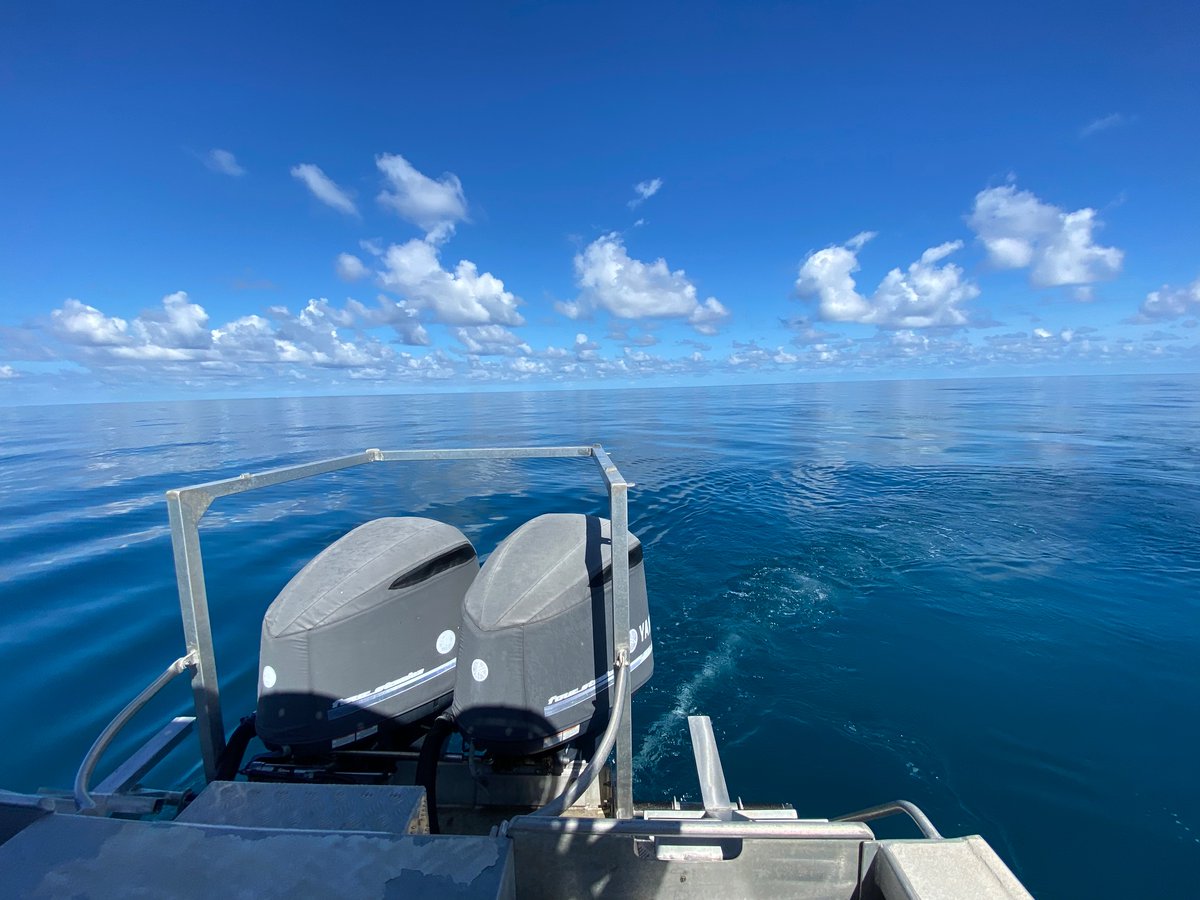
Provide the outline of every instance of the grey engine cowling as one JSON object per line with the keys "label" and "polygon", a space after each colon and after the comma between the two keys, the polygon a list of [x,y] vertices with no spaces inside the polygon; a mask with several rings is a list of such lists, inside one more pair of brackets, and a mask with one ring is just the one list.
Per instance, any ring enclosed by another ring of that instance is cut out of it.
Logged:
{"label": "grey engine cowling", "polygon": [[430,519],[407,517],[375,519],[350,531],[307,564],[270,605],[262,624],[256,731],[267,744],[321,752],[369,736],[382,724],[406,725],[445,709],[453,688],[462,599],[479,570],[474,548],[457,528]]}
{"label": "grey engine cowling", "polygon": [[[610,521],[593,516],[557,514],[537,517],[510,535],[487,560],[464,600],[458,671],[452,710],[460,730],[478,744],[504,756],[535,753],[602,730],[609,718],[614,650],[612,640],[612,581]],[[630,686],[635,691],[651,676],[653,664],[645,575],[640,541],[630,534]]]}

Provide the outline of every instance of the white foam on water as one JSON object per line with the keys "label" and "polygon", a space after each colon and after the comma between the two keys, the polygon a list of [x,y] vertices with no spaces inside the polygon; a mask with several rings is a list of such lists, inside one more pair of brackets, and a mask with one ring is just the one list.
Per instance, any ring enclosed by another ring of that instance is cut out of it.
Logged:
{"label": "white foam on water", "polygon": [[697,705],[697,696],[702,690],[732,668],[739,645],[744,641],[740,635],[731,634],[723,639],[719,648],[710,654],[692,677],[682,685],[676,695],[674,705],[651,725],[634,760],[634,771],[638,772],[654,766],[665,757],[677,754],[686,740],[690,740],[686,726],[686,720],[689,715],[704,713]]}

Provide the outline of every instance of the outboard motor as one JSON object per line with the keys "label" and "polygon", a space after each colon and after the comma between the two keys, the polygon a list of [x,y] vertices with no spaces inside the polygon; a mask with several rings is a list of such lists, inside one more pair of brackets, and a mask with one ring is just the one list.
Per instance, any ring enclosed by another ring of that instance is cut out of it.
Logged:
{"label": "outboard motor", "polygon": [[[465,597],[462,616],[461,641],[452,712],[458,729],[475,744],[499,756],[512,757],[539,753],[573,741],[584,743],[604,730],[615,698],[610,697],[615,653],[612,638],[613,598],[610,521],[593,516],[556,514],[537,517],[513,532],[488,559]],[[653,658],[641,542],[631,534],[629,542],[630,588],[630,689],[639,689],[652,674]]]}
{"label": "outboard motor", "polygon": [[383,728],[409,725],[439,713],[449,705],[455,681],[456,651],[463,598],[479,570],[474,547],[457,528],[427,518],[380,518],[357,527],[316,556],[287,585],[269,607],[262,624],[256,731],[267,746],[308,754],[324,753],[371,737]]}

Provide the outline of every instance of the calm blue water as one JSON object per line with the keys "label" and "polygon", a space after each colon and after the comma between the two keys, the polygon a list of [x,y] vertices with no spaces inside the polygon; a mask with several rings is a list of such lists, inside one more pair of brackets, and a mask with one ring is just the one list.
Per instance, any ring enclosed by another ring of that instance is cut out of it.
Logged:
{"label": "calm blue water", "polygon": [[[636,488],[630,516],[645,548],[656,641],[656,677],[634,702],[640,797],[697,797],[684,717],[699,710],[713,717],[731,790],[749,801],[790,800],[805,815],[832,815],[902,796],[920,803],[946,834],[982,832],[1040,897],[1192,895],[1200,862],[1200,601],[1200,378],[1156,377],[759,386],[711,389],[222,401],[0,409],[0,784],[13,790],[69,785],[79,759],[105,721],[182,650],[163,490],[197,482],[366,448],[603,442]],[[304,562],[351,526],[382,514],[430,514],[463,528],[484,554],[521,521],[546,511],[604,512],[607,504],[591,461],[377,465],[217,502],[202,533],[228,724],[253,706],[259,618],[274,595]],[[186,712],[189,693],[178,683],[153,712]],[[130,749],[160,722],[148,714],[116,749]],[[196,774],[187,760],[161,774],[178,785]]]}

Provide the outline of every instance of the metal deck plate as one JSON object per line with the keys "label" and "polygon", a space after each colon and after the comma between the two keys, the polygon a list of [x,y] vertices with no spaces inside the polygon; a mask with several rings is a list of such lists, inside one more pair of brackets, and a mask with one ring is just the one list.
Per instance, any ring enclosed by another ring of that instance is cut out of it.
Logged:
{"label": "metal deck plate", "polygon": [[0,885],[5,896],[28,898],[84,897],[99,900],[134,898],[205,898],[233,896],[264,898],[335,897],[424,898],[513,898],[514,870],[510,841],[496,837],[421,836],[238,828],[167,822],[142,822],[57,814],[42,818],[0,847]]}

